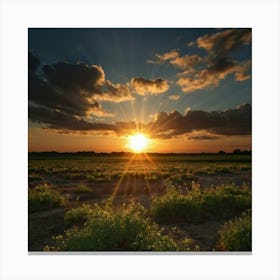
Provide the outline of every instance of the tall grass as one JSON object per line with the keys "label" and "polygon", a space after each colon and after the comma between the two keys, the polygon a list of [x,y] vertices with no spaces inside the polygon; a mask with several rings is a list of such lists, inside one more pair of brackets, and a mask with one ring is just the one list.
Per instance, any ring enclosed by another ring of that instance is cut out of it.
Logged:
{"label": "tall grass", "polygon": [[58,192],[49,186],[47,185],[39,185],[33,189],[29,189],[28,192],[28,208],[29,212],[33,212],[46,210],[54,208],[61,206],[64,206],[66,201],[65,200],[63,196]]}
{"label": "tall grass", "polygon": [[219,218],[234,217],[241,214],[243,211],[251,208],[251,190],[246,184],[241,187],[238,187],[234,185],[223,186],[201,190],[199,184],[193,184],[192,190],[184,193],[172,186],[167,189],[164,195],[155,197],[152,202],[150,210],[152,216],[157,222],[164,223],[170,223],[182,221],[185,222],[199,222],[213,218]]}
{"label": "tall grass", "polygon": [[252,227],[251,212],[249,211],[247,212],[243,212],[241,216],[227,222],[225,224],[219,232],[219,246],[222,250],[233,251],[252,251]]}

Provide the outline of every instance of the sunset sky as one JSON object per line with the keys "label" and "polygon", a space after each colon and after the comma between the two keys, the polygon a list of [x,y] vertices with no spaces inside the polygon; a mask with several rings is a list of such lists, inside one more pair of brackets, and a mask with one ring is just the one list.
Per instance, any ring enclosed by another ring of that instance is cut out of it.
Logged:
{"label": "sunset sky", "polygon": [[174,29],[43,29],[29,29],[28,80],[29,151],[94,151],[98,152],[131,151],[129,140],[132,135],[139,133],[145,134],[148,139],[144,152],[206,152],[231,151],[235,148],[251,150],[251,108],[252,98],[251,75],[251,29],[192,29],[186,28]]}

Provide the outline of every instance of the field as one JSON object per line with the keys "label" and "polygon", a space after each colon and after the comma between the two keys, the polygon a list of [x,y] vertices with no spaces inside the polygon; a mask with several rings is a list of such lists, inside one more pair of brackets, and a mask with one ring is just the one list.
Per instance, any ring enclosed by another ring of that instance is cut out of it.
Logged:
{"label": "field", "polygon": [[121,153],[105,154],[83,153],[68,154],[50,153],[30,153],[28,165],[29,225],[29,251],[126,251],[199,251],[251,251],[251,155],[217,154],[201,154],[197,155],[177,154],[139,154]]}

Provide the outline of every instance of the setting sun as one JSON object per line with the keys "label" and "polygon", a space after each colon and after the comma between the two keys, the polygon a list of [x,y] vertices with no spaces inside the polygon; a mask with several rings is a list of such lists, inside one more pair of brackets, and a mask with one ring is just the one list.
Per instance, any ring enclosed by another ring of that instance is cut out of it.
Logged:
{"label": "setting sun", "polygon": [[130,148],[135,152],[142,152],[147,147],[148,143],[148,139],[145,135],[141,134],[137,134],[129,136],[128,140],[128,144],[129,148]]}

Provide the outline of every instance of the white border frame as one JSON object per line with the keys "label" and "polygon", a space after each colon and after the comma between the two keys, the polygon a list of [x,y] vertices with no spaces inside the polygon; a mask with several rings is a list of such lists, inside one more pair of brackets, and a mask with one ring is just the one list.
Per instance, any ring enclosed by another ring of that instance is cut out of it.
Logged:
{"label": "white border frame", "polygon": [[[1,221],[0,250],[0,279],[6,279],[163,279],[280,279],[279,212],[279,142],[279,49],[279,2],[275,0],[214,1],[210,0],[200,1],[156,1],[121,1],[117,0],[89,1],[4,1],[0,1],[1,82],[1,97],[0,101],[1,111],[1,173],[0,214]],[[28,255],[27,241],[27,51],[27,27],[253,27],[253,253],[249,255],[222,255],[213,253],[212,255],[44,255]]]}

